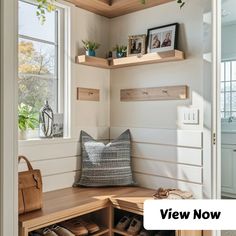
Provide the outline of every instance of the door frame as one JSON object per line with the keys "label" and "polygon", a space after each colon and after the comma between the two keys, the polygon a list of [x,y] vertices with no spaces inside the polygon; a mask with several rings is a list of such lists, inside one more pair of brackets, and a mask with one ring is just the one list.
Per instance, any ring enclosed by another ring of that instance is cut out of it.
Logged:
{"label": "door frame", "polygon": [[221,1],[213,0],[213,54],[212,59],[213,69],[212,84],[213,92],[212,90],[213,95],[212,102],[212,126],[213,136],[215,133],[215,143],[213,139],[212,152],[212,159],[213,181],[213,189],[212,194],[213,192],[212,198],[217,199],[221,199],[221,119],[220,98],[220,94],[221,88],[220,90],[221,70]]}
{"label": "door frame", "polygon": [[18,0],[1,0],[0,3],[0,73],[0,81],[0,236],[18,236],[18,194],[17,145],[17,88],[17,50],[18,52],[17,46],[18,4]]}

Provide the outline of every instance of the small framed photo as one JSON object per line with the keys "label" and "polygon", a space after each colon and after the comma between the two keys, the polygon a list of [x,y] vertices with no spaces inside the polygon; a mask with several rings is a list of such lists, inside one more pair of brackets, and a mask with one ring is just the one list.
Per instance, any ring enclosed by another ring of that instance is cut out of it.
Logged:
{"label": "small framed photo", "polygon": [[139,35],[129,36],[128,41],[128,48],[127,52],[128,56],[133,56],[141,54],[145,54],[146,50],[146,36],[144,33],[143,35]]}
{"label": "small framed photo", "polygon": [[53,137],[63,137],[64,135],[64,115],[61,113],[56,113],[58,114],[54,114],[53,132]]}
{"label": "small framed photo", "polygon": [[147,34],[148,40],[147,52],[150,53],[157,52],[161,52],[168,51],[176,49],[177,45],[178,33],[179,24],[178,23],[174,23],[174,24],[167,25],[153,28],[149,29]]}

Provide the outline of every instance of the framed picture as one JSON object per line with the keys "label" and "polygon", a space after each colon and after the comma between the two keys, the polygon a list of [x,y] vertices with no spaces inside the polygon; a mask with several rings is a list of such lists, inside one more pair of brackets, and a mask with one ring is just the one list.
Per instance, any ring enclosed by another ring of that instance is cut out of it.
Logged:
{"label": "framed picture", "polygon": [[54,114],[53,132],[53,137],[63,137],[64,135],[64,117],[62,113],[56,113],[58,114]]}
{"label": "framed picture", "polygon": [[144,33],[143,35],[139,35],[129,36],[128,41],[128,48],[127,53],[128,51],[127,55],[129,56],[132,56],[140,54],[145,54],[146,48],[146,36]]}
{"label": "framed picture", "polygon": [[178,33],[179,24],[178,23],[174,23],[174,24],[167,25],[153,28],[149,29],[147,34],[148,40],[147,52],[150,53],[157,52],[161,52],[168,51],[176,49],[177,45]]}

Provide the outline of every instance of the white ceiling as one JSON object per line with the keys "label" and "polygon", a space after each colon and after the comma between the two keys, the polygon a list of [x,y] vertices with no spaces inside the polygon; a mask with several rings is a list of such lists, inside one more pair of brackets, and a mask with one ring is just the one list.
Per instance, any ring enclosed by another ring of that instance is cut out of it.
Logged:
{"label": "white ceiling", "polygon": [[222,24],[225,24],[236,23],[236,0],[222,0]]}

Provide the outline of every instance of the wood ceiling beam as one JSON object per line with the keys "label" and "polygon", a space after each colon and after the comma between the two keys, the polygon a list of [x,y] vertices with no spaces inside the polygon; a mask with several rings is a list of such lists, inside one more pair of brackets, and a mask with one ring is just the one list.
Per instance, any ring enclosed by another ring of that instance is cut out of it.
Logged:
{"label": "wood ceiling beam", "polygon": [[81,8],[95,13],[96,14],[104,16],[110,18],[112,18],[130,13],[152,7],[170,2],[175,0],[148,0],[146,4],[142,4],[141,5],[140,0],[65,0]]}

